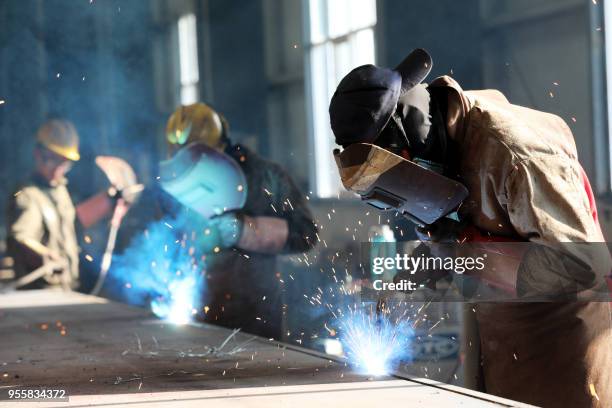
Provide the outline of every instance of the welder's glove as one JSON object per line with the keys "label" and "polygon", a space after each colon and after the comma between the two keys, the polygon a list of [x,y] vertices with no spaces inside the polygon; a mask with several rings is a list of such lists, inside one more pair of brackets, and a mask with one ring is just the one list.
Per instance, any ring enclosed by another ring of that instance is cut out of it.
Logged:
{"label": "welder's glove", "polygon": [[455,243],[460,241],[460,236],[466,227],[466,223],[452,220],[448,218],[442,218],[434,223],[423,227],[419,226],[415,227],[415,231],[419,240],[425,242],[448,243]]}
{"label": "welder's glove", "polygon": [[210,227],[217,230],[219,241],[219,246],[223,248],[229,248],[235,246],[239,241],[242,234],[244,224],[242,215],[238,212],[234,211],[230,211],[214,217],[209,220]]}
{"label": "welder's glove", "polygon": [[[427,269],[421,268],[417,271],[403,270],[399,272],[394,276],[393,280],[396,284],[403,280],[408,280],[412,282],[417,286],[424,286],[432,290],[436,290],[436,285],[439,280],[448,280],[450,277],[449,272],[443,269]],[[410,256],[414,258],[423,257],[428,257],[433,256],[431,249],[427,244],[422,243],[413,250]]]}

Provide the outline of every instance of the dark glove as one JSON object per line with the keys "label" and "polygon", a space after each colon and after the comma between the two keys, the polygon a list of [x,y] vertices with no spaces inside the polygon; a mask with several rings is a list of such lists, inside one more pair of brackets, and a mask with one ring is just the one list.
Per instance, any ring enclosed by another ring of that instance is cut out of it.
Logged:
{"label": "dark glove", "polygon": [[[439,270],[428,269],[421,269],[413,273],[413,271],[403,270],[399,272],[394,276],[393,281],[398,284],[402,280],[407,280],[412,282],[417,286],[424,286],[432,290],[436,290],[436,285],[438,281],[445,279],[451,279],[449,272],[443,269]],[[414,249],[415,250],[411,253],[411,257],[420,257],[422,256],[426,258],[432,256],[431,250],[427,244],[422,243]]]}
{"label": "dark glove", "polygon": [[419,239],[420,240],[426,242],[450,243],[454,243],[458,242],[460,236],[466,227],[466,223],[452,220],[448,218],[442,218],[434,223],[423,227],[418,226],[414,229]]}

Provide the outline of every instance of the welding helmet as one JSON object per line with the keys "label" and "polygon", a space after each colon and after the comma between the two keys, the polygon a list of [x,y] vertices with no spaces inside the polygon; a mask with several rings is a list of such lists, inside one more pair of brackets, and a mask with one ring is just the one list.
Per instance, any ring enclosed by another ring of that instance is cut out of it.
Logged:
{"label": "welding helmet", "polygon": [[[410,54],[394,69],[381,68],[373,65],[366,65],[356,68],[344,77],[333,96],[329,109],[331,126],[338,144],[344,147],[344,151],[335,150],[334,154],[343,184],[346,188],[359,194],[364,200],[378,208],[398,210],[416,223],[423,225],[431,224],[453,212],[469,194],[462,184],[443,175],[446,144],[445,125],[438,108],[433,102],[426,86],[421,83],[430,72],[432,64],[431,58],[425,50],[417,49]],[[432,118],[436,121],[437,126],[432,126]]]}
{"label": "welding helmet", "polygon": [[179,107],[170,117],[167,123],[166,132],[166,139],[169,155],[173,154],[179,149],[184,146],[194,142],[202,143],[210,147],[222,150],[227,142],[227,124],[224,118],[209,106],[203,103],[195,103],[193,104]]}
{"label": "welding helmet", "polygon": [[71,161],[77,161],[80,159],[79,148],[79,137],[73,124],[69,121],[58,119],[54,119],[46,122],[39,128],[36,135],[36,141],[47,149]]}
{"label": "welding helmet", "polygon": [[247,183],[245,175],[236,161],[228,155],[218,150],[201,143],[191,143],[178,151],[173,157],[160,163],[160,182],[162,189],[174,197],[177,201],[206,218],[210,218],[228,211],[241,209],[245,204],[247,196]]}

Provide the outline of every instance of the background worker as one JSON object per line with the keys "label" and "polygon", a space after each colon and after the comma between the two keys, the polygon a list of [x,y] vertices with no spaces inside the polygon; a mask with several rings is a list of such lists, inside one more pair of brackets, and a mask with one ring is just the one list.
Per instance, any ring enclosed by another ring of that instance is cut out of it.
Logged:
{"label": "background worker", "polygon": [[[206,321],[268,337],[281,338],[283,307],[281,299],[281,285],[276,267],[276,255],[309,251],[315,244],[317,231],[303,193],[297,187],[287,172],[278,165],[264,159],[244,146],[232,143],[229,136],[227,121],[206,104],[198,103],[179,107],[168,120],[166,138],[170,154],[174,154],[192,143],[201,143],[232,158],[241,168],[246,178],[247,201],[241,210],[226,212],[206,221],[207,234],[202,235],[201,245],[207,249],[207,288],[203,296],[205,304],[209,309],[204,317]],[[208,174],[201,177],[223,178],[224,174]]]}
{"label": "background worker", "polygon": [[[560,117],[513,105],[499,91],[465,91],[449,76],[437,78],[429,85],[421,84],[431,69],[431,57],[423,50],[415,50],[394,70],[367,65],[356,68],[340,82],[330,105],[331,124],[337,143],[347,149],[359,143],[369,144],[393,154],[391,168],[405,160],[419,165],[417,171],[431,170],[432,180],[441,175],[464,184],[469,194],[459,208],[459,217],[477,234],[539,244],[533,253],[526,252],[514,282],[519,295],[531,295],[534,290],[544,289],[544,294],[557,296],[569,287],[586,289],[601,277],[590,263],[598,260],[579,252],[547,252],[546,248],[556,248],[559,243],[603,242],[589,184],[579,163],[571,131]],[[479,327],[485,392],[544,407],[612,407],[612,326],[609,303],[560,300],[540,302],[480,303],[474,308]],[[442,218],[417,231],[422,239],[440,239],[455,234],[454,228],[458,224]],[[365,195],[365,184],[376,183],[376,171],[367,179],[349,177],[361,173],[346,163],[340,169],[345,186]],[[419,183],[407,172],[397,181],[404,184]],[[427,197],[406,197],[416,203],[426,202]],[[514,272],[500,268],[497,273],[503,275]]]}
{"label": "background worker", "polygon": [[[79,250],[75,225],[76,220],[87,227],[94,224],[111,212],[119,195],[116,188],[112,192],[104,191],[92,197],[75,208],[69,193],[65,176],[71,168],[73,163],[80,159],[79,148],[79,137],[73,124],[67,120],[53,119],[43,124],[37,132],[34,153],[34,171],[9,198],[7,217],[7,241],[8,253],[14,260],[14,267],[17,280],[13,286],[25,288],[40,288],[48,286],[57,286],[67,289],[76,289],[79,285]],[[113,167],[106,164],[114,161],[108,158],[100,158],[106,167]],[[121,180],[120,176],[113,174],[112,179]],[[118,172],[110,169],[111,174]]]}

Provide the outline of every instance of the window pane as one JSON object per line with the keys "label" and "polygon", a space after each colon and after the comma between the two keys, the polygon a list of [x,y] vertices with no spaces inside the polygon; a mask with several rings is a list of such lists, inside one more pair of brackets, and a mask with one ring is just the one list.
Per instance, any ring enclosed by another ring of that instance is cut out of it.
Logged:
{"label": "window pane", "polygon": [[[312,110],[312,132],[315,173],[314,188],[318,197],[334,197],[343,190],[332,152],[335,147],[334,137],[330,127],[328,109],[330,100],[339,81],[349,72],[357,66],[375,62],[375,48],[373,27],[376,23],[376,15],[375,0],[309,0],[311,41],[315,44],[310,48],[309,84]],[[322,32],[328,30],[327,34]]]}
{"label": "window pane", "polygon": [[199,98],[198,93],[198,89],[196,84],[192,84],[190,85],[186,85],[181,87],[181,96],[180,94],[181,101],[181,105],[187,105],[192,104],[198,102]]}
{"label": "window pane", "polygon": [[334,65],[328,63],[333,56],[332,45],[328,43],[311,48],[311,80],[313,115],[314,158],[316,183],[316,192],[319,197],[329,197],[335,195],[339,189],[339,179],[332,156],[333,142],[333,136],[330,129],[328,109],[330,97],[330,86],[336,82],[330,69]]}
{"label": "window pane", "polygon": [[178,22],[179,51],[180,67],[180,79],[182,85],[193,83],[199,81],[199,73],[197,49],[196,19],[194,14],[188,14],[181,17]]}
{"label": "window pane", "polygon": [[353,66],[357,66],[367,64],[375,64],[374,30],[370,28],[359,31],[351,36],[350,40],[351,46],[351,51],[353,58]]}
{"label": "window pane", "polygon": [[350,22],[350,10],[353,6],[349,0],[327,0],[328,10],[328,29],[330,37],[333,38],[339,37],[350,32],[351,27]]}
{"label": "window pane", "polygon": [[334,53],[334,65],[333,69],[335,74],[334,83],[337,84],[350,70],[354,68],[352,58],[353,60],[352,52],[349,41],[343,41],[345,42],[338,43],[333,47]]}
{"label": "window pane", "polygon": [[310,32],[310,39],[311,43],[319,43],[323,42],[326,38],[326,6],[327,0],[309,0]]}
{"label": "window pane", "polygon": [[347,10],[350,15],[350,27],[351,31],[355,31],[364,28],[373,26],[376,22],[376,0],[351,0],[351,7],[347,9]]}

